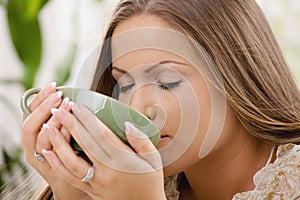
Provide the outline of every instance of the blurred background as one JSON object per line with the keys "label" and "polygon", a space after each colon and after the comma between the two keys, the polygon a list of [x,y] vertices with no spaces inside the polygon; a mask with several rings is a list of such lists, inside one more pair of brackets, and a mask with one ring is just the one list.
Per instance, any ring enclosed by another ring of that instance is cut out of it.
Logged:
{"label": "blurred background", "polygon": [[[90,77],[89,71],[95,65],[98,48],[102,40],[102,36],[117,0],[19,0],[0,0],[0,194],[8,180],[17,173],[21,176],[26,174],[28,170],[24,165],[24,160],[20,147],[21,111],[19,107],[19,100],[24,91],[32,87],[42,87],[55,80],[60,85],[70,85],[84,88],[88,87]],[[300,86],[300,0],[271,0],[257,0],[270,23],[287,60]]]}

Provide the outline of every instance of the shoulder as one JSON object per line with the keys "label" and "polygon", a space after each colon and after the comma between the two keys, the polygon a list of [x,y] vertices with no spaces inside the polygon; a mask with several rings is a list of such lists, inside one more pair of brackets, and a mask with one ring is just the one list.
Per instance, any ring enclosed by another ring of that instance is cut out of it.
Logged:
{"label": "shoulder", "polygon": [[275,162],[266,166],[256,173],[253,180],[254,180],[255,188],[254,190],[238,194],[234,196],[233,200],[253,199],[296,199],[300,197],[300,145],[290,144],[286,144],[278,147],[276,158]]}

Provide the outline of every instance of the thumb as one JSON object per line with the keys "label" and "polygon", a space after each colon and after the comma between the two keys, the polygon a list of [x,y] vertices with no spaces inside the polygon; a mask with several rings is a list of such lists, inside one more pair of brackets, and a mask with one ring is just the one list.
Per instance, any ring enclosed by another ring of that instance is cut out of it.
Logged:
{"label": "thumb", "polygon": [[129,143],[138,154],[147,153],[151,153],[155,151],[156,151],[156,149],[146,134],[141,131],[130,122],[126,121],[128,122],[125,122],[125,129],[126,127],[125,133],[126,131],[126,137]]}
{"label": "thumb", "polygon": [[126,133],[126,137],[129,143],[138,155],[150,164],[151,164],[154,169],[161,169],[162,165],[162,163],[161,158],[159,153],[152,142],[151,141],[146,134],[141,131],[131,123],[129,122],[125,122]]}

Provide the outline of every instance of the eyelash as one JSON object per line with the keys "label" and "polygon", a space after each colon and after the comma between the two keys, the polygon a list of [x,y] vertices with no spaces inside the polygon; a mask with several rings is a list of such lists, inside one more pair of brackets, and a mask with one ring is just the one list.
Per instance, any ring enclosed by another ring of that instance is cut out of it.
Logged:
{"label": "eyelash", "polygon": [[[158,83],[159,85],[158,87],[163,90],[169,91],[178,87],[181,82],[181,79],[180,81],[169,83],[164,83],[159,81]],[[135,86],[135,84],[131,84],[126,86],[120,87],[119,85],[119,92],[121,93],[125,93],[129,90],[134,86]]]}
{"label": "eyelash", "polygon": [[181,79],[180,81],[169,83],[158,82],[159,84],[159,88],[165,90],[169,91],[178,87],[181,82]]}
{"label": "eyelash", "polygon": [[119,91],[120,93],[124,93],[131,89],[135,84],[131,84],[126,86],[120,87],[119,85]]}

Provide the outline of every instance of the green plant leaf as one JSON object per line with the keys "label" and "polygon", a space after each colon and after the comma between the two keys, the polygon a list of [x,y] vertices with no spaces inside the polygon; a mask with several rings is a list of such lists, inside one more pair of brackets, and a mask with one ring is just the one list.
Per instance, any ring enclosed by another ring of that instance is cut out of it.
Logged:
{"label": "green plant leaf", "polygon": [[39,68],[41,59],[42,51],[42,40],[39,21],[38,14],[40,10],[47,2],[47,0],[8,0],[6,8],[7,10],[7,17],[12,40],[15,47],[17,53],[24,66],[24,73],[22,81],[24,88],[27,89],[31,88],[34,84],[35,76]]}
{"label": "green plant leaf", "polygon": [[11,162],[12,164],[13,160],[10,156],[5,149],[2,149],[2,155],[4,159],[5,167],[7,171],[7,172],[11,173],[12,171],[12,167]]}
{"label": "green plant leaf", "polygon": [[5,6],[6,5],[6,1],[2,0],[0,0],[0,6]]}

